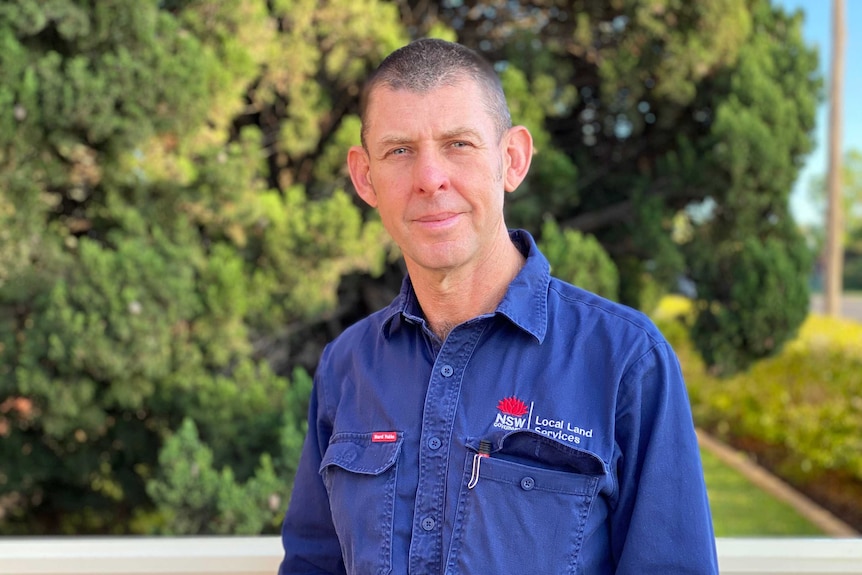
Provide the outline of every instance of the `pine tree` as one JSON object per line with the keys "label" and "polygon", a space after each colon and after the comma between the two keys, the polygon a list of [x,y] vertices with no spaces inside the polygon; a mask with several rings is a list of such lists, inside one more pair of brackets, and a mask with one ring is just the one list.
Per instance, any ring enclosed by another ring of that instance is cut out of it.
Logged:
{"label": "pine tree", "polygon": [[[275,529],[287,499],[304,430],[311,358],[336,307],[339,281],[344,274],[379,270],[387,254],[380,225],[360,212],[337,177],[313,182],[315,157],[341,155],[358,132],[351,99],[335,101],[334,93],[355,94],[364,73],[400,40],[393,7],[380,4],[245,1],[117,1],[92,3],[24,1],[0,5],[0,103],[13,114],[0,117],[0,367],[0,533],[249,532]],[[194,503],[184,497],[197,476],[202,482]]]}

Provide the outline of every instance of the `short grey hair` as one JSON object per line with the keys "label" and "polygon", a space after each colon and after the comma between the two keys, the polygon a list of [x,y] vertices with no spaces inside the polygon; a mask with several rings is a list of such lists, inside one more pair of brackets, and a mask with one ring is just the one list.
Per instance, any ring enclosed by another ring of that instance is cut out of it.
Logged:
{"label": "short grey hair", "polygon": [[483,92],[486,109],[496,125],[499,138],[512,126],[510,113],[500,79],[489,62],[476,52],[460,44],[437,39],[427,38],[414,41],[388,55],[365,83],[360,100],[361,138],[364,147],[366,131],[366,115],[369,97],[376,88],[383,86],[396,90],[406,90],[416,93],[424,93],[443,86],[451,86],[466,78],[475,81]]}

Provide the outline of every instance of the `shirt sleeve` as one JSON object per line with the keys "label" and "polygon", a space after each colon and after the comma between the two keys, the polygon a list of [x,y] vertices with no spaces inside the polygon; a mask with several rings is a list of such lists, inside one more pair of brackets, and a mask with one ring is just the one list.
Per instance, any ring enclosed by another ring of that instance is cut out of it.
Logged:
{"label": "shirt sleeve", "polygon": [[308,428],[296,475],[289,506],[282,527],[282,541],[285,553],[279,569],[279,575],[333,575],[346,573],[339,542],[332,519],[328,496],[319,470],[331,433],[331,428],[325,417],[322,397],[322,385],[317,376],[321,373],[320,367],[316,375],[309,407]]}
{"label": "shirt sleeve", "polygon": [[611,512],[611,544],[619,575],[650,573],[718,574],[714,535],[698,445],[691,414],[690,404],[676,356],[668,344],[660,342],[635,362],[624,376],[618,395],[615,439],[617,444],[616,465],[618,488],[616,503]]}

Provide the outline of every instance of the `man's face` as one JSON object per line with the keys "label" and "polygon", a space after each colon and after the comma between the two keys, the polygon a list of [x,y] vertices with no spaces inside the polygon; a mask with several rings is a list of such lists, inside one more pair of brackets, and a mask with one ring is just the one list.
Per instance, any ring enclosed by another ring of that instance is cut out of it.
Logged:
{"label": "man's face", "polygon": [[483,94],[474,81],[465,78],[452,86],[442,86],[424,94],[381,86],[372,92],[366,112],[366,151],[358,147],[351,149],[348,159],[354,183],[360,196],[379,211],[384,226],[401,249],[408,264],[435,271],[449,271],[480,263],[489,256],[505,227],[503,216],[503,194],[517,186],[507,174],[510,164],[509,131],[501,138],[484,104]]}

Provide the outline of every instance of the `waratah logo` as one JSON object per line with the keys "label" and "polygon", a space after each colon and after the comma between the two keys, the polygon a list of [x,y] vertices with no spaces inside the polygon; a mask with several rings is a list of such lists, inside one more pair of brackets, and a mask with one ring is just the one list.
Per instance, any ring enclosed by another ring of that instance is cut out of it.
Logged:
{"label": "waratah logo", "polygon": [[528,406],[521,400],[515,397],[508,397],[498,401],[497,409],[504,414],[510,415],[516,417],[523,417],[528,411]]}
{"label": "waratah logo", "polygon": [[527,418],[523,417],[528,413],[529,409],[528,405],[521,400],[515,397],[508,397],[499,401],[497,405],[498,413],[495,418],[494,427],[509,430],[514,430],[525,429],[527,422]]}

